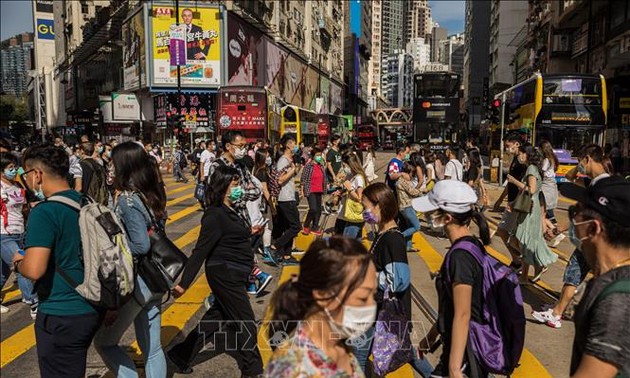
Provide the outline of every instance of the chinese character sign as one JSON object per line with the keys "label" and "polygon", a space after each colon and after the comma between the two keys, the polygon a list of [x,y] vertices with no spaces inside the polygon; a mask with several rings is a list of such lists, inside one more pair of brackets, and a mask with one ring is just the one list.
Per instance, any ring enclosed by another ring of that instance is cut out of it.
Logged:
{"label": "chinese character sign", "polygon": [[[175,86],[177,82],[177,62],[181,65],[180,73],[182,86],[189,87],[196,87],[219,86],[221,74],[220,63],[221,50],[220,37],[221,33],[220,29],[221,25],[220,12],[218,8],[180,8],[179,20],[180,28],[175,28],[176,22],[175,7],[155,5],[151,10],[151,37],[153,66],[152,79],[152,86]],[[178,45],[171,47],[171,42]]]}

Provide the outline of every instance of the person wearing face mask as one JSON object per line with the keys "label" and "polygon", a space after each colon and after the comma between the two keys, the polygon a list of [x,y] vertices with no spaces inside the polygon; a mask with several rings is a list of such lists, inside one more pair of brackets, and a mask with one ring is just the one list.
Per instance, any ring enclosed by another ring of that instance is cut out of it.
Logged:
{"label": "person wearing face mask", "polygon": [[546,271],[548,266],[557,260],[558,255],[552,252],[547,245],[544,238],[542,221],[543,217],[540,201],[540,196],[542,184],[542,164],[543,156],[536,148],[528,144],[520,145],[518,157],[520,162],[528,165],[525,175],[522,181],[508,175],[507,178],[509,182],[518,187],[520,191],[525,192],[531,197],[531,210],[527,213],[520,213],[516,230],[510,242],[513,248],[520,250],[521,256],[522,270],[520,280],[522,284],[528,284],[528,274],[529,266],[534,266],[534,277],[530,280],[536,283]]}
{"label": "person wearing face mask", "polygon": [[445,166],[444,179],[448,180],[452,180],[463,181],[464,179],[463,165],[458,158],[458,154],[460,150],[458,145],[454,144],[447,149],[446,154],[449,159]]}
{"label": "person wearing face mask", "polygon": [[276,238],[271,247],[271,252],[276,256],[276,260],[285,265],[297,265],[297,260],[291,255],[294,241],[301,229],[295,183],[295,177],[298,172],[298,168],[293,161],[294,152],[297,146],[294,137],[290,134],[285,134],[281,139],[280,143],[282,147],[282,154],[276,164],[276,169],[279,174],[278,183],[281,188],[277,199],[278,219],[279,223],[285,226],[283,232]]}
{"label": "person wearing face mask", "polygon": [[266,367],[264,376],[269,378],[310,377],[336,377],[365,378],[360,362],[353,355],[348,345],[363,335],[367,329],[371,328],[376,318],[377,308],[374,298],[377,288],[376,272],[374,264],[364,246],[355,240],[338,237],[314,240],[301,260],[299,274],[278,287],[272,298],[271,306],[273,310],[269,331],[270,346],[277,347]]}
{"label": "person wearing face mask", "polygon": [[[397,226],[396,219],[398,215],[398,207],[394,193],[383,183],[375,183],[366,187],[362,195],[362,203],[364,207],[363,215],[365,222],[371,225],[378,232],[370,249],[369,253],[375,265],[378,276],[378,287],[376,299],[380,311],[386,290],[401,302],[408,323],[406,331],[411,332],[411,293],[410,272],[406,250],[406,243],[405,238]],[[370,327],[365,333],[363,337],[366,342],[354,345],[355,354],[365,372],[370,352],[374,327]],[[428,378],[431,370],[430,364],[424,359],[414,359],[408,363],[423,377]]]}
{"label": "person wearing face mask", "polygon": [[97,140],[94,144],[94,152],[92,156],[93,159],[100,164],[103,165],[103,162],[101,156],[104,151],[104,146],[102,142]]}
{"label": "person wearing face mask", "polygon": [[322,197],[327,187],[327,179],[324,167],[324,162],[321,149],[317,147],[313,147],[311,151],[312,154],[305,166],[302,172],[301,179],[302,196],[308,200],[309,210],[305,219],[302,232],[306,235],[312,233],[317,236],[322,236],[323,234],[319,227],[320,219],[322,211]]}
{"label": "person wearing face mask", "polygon": [[406,147],[398,147],[396,151],[396,156],[390,160],[387,170],[386,175],[386,183],[395,194],[396,192],[396,182],[402,174],[403,162],[407,154]]}
{"label": "person wearing face mask", "polygon": [[[94,307],[66,282],[60,275],[55,273],[57,267],[67,273],[75,282],[82,282],[84,278],[84,270],[81,258],[81,237],[79,227],[79,214],[76,210],[58,202],[50,201],[42,201],[31,210],[26,227],[25,255],[17,254],[14,261],[14,270],[29,279],[36,281],[39,305],[34,327],[40,373],[41,377],[85,377],[87,351],[101,322],[101,317]],[[29,147],[23,156],[24,171],[23,182],[42,199],[56,195],[66,197],[75,202],[81,201],[81,194],[71,189],[66,179],[69,168],[68,156],[63,149],[47,145]]]}
{"label": "person wearing face mask", "polygon": [[108,190],[112,197],[114,193],[113,183],[114,179],[114,167],[111,158],[112,147],[110,143],[103,144],[104,148],[101,157],[106,173],[106,182]]}
{"label": "person wearing face mask", "polygon": [[[0,189],[0,247],[1,257],[0,288],[4,287],[9,277],[13,259],[15,255],[23,251],[24,244],[25,221],[23,213],[27,206],[26,192],[17,180],[18,172],[18,158],[10,152],[1,152],[0,157],[0,170],[1,174]],[[33,293],[33,282],[18,273],[17,282],[24,302],[30,305],[30,313],[33,321],[37,315],[38,300],[37,295]],[[8,308],[0,304],[0,312],[4,313],[8,312]]]}
{"label": "person wearing face mask", "polygon": [[630,377],[630,328],[627,323],[630,318],[630,218],[627,213],[630,208],[630,183],[617,175],[600,179],[588,188],[568,184],[561,187],[560,191],[565,197],[573,199],[579,203],[569,212],[572,241],[583,253],[592,270],[594,278],[588,282],[581,300],[574,312],[575,332],[570,369],[570,377]]}
{"label": "person wearing face mask", "polygon": [[[538,321],[552,328],[557,329],[561,328],[562,322],[562,315],[571,302],[576,293],[578,287],[585,279],[590,269],[589,265],[580,249],[576,248],[572,254],[565,269],[563,277],[563,285],[559,299],[553,307],[545,310],[537,311],[532,311],[532,317]],[[576,154],[579,160],[578,166],[566,173],[566,178],[578,185],[585,187],[596,184],[600,180],[610,177],[612,173],[612,166],[609,161],[605,156],[603,150],[599,145],[591,144],[580,148]],[[571,231],[570,224],[565,227],[559,227],[558,232],[562,232]],[[575,240],[575,235],[569,232],[569,239],[578,244]],[[557,235],[550,233],[545,237],[550,240]],[[583,176],[578,176],[579,172]]]}
{"label": "person wearing face mask", "polygon": [[262,184],[262,192],[263,200],[261,203],[261,212],[266,222],[262,236],[263,252],[263,262],[269,263],[276,265],[278,264],[270,250],[272,237],[273,225],[273,217],[277,212],[276,208],[269,189],[270,175],[270,170],[273,163],[269,149],[265,148],[260,148],[256,151],[255,160],[255,164],[252,173]]}
{"label": "person wearing face mask", "polygon": [[[246,289],[254,258],[250,240],[251,235],[260,231],[260,226],[252,226],[248,217],[236,208],[236,204],[241,201],[245,191],[240,173],[235,167],[221,165],[215,168],[210,179],[212,183],[207,191],[208,207],[202,218],[200,236],[184,270],[180,282],[173,290],[173,295],[180,298],[195,280],[200,267],[205,264],[206,278],[214,296],[214,302],[184,341],[171,349],[167,355],[178,373],[191,373],[194,359],[204,346],[206,340],[214,340],[213,336],[218,330],[226,335],[226,344],[235,345],[236,359],[243,377],[259,377],[263,371],[262,361],[257,345],[257,337],[250,337],[257,334],[256,319]],[[222,347],[218,344],[214,344],[215,350]],[[241,331],[242,326],[247,331]]]}
{"label": "person wearing face mask", "polygon": [[[503,201],[507,197],[508,204],[504,212],[495,235],[502,239],[512,258],[512,262],[510,266],[517,271],[521,269],[520,256],[520,250],[514,247],[509,241],[515,232],[518,221],[518,212],[512,211],[511,207],[520,190],[516,183],[506,180],[507,184],[505,188],[495,203],[493,209],[494,212],[498,212]],[[521,144],[521,140],[518,134],[509,134],[504,141],[506,151],[514,157],[509,167],[509,174],[519,182],[523,177],[528,166],[522,163],[518,158],[518,151]]]}
{"label": "person wearing face mask", "polygon": [[73,176],[75,181],[74,186],[75,190],[87,195],[100,204],[107,205],[109,201],[109,193],[107,189],[107,174],[101,163],[94,159],[95,151],[94,143],[86,142],[81,144],[78,150],[81,160],[70,168],[70,172]]}
{"label": "person wearing face mask", "polygon": [[[442,341],[442,352],[437,366],[431,376],[456,378],[464,376],[474,378],[487,377],[488,373],[483,371],[468,342],[469,338],[470,319],[482,323],[484,318],[483,313],[483,269],[472,253],[455,245],[460,242],[469,242],[474,244],[485,254],[484,245],[489,244],[490,238],[488,225],[484,217],[475,207],[478,199],[472,188],[466,183],[454,180],[445,180],[437,182],[429,195],[412,200],[415,211],[427,213],[435,225],[443,228],[452,246],[445,258],[436,280],[436,286],[438,294],[438,320],[417,348],[423,353],[430,351],[439,335]],[[479,228],[479,238],[472,235],[469,226],[473,220]]]}

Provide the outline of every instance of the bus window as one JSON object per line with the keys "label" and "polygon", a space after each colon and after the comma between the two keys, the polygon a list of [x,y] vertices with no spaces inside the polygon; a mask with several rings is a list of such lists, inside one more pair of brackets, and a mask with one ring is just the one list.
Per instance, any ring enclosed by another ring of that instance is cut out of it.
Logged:
{"label": "bus window", "polygon": [[601,80],[596,78],[545,78],[543,82],[543,91],[544,103],[549,104],[553,104],[572,105],[576,104],[597,105],[601,105]]}

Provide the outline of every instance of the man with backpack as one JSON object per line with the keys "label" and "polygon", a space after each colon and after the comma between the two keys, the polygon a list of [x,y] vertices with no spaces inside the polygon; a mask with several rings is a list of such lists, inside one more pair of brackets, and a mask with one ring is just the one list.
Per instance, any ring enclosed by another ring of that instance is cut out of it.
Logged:
{"label": "man with backpack", "polygon": [[447,149],[446,154],[449,160],[446,164],[445,167],[444,179],[451,180],[464,181],[464,176],[463,165],[458,158],[458,155],[461,149],[455,143]]}
{"label": "man with backpack", "polygon": [[184,152],[182,151],[182,147],[178,144],[174,152],[173,157],[173,176],[177,182],[183,182],[187,184],[188,180],[185,176],[183,169],[184,170],[188,164],[188,162]]}
{"label": "man with backpack", "polygon": [[575,332],[570,370],[571,377],[630,377],[630,328],[627,323],[630,318],[630,219],[627,214],[630,207],[630,182],[616,175],[599,180],[587,188],[567,184],[560,187],[560,192],[566,197],[578,201],[577,205],[569,209],[570,226],[569,237],[574,245],[582,251],[595,277],[588,284],[574,314]]}
{"label": "man with backpack", "polygon": [[[96,309],[83,297],[57,272],[62,269],[73,281],[80,282],[84,281],[84,268],[81,259],[81,233],[79,227],[79,212],[61,203],[43,200],[32,209],[28,219],[25,244],[25,256],[17,254],[14,260],[15,271],[30,279],[37,281],[37,291],[40,303],[35,324],[35,333],[40,373],[42,377],[81,377],[85,376],[87,351],[97,330],[101,323],[101,317]],[[69,167],[68,157],[63,149],[51,146],[33,146],[26,151],[23,160],[25,172],[22,176],[28,188],[39,197],[61,196],[73,201],[80,201],[81,194],[71,189],[66,179]]]}
{"label": "man with backpack", "polygon": [[93,157],[94,153],[94,144],[90,142],[85,142],[80,145],[79,150],[80,161],[76,163],[70,168],[70,172],[75,181],[74,189],[79,192],[87,195],[99,204],[107,205],[109,201],[109,192],[107,188],[107,173],[102,165],[97,162]]}

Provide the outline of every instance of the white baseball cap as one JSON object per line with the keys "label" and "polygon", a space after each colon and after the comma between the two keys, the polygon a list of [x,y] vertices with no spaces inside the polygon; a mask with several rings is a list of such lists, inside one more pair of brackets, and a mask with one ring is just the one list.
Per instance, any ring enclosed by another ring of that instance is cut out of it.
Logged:
{"label": "white baseball cap", "polygon": [[415,211],[425,213],[441,209],[447,212],[454,213],[465,213],[471,211],[478,200],[478,198],[473,189],[466,183],[456,180],[443,180],[436,183],[433,189],[427,195],[413,199],[412,204]]}

